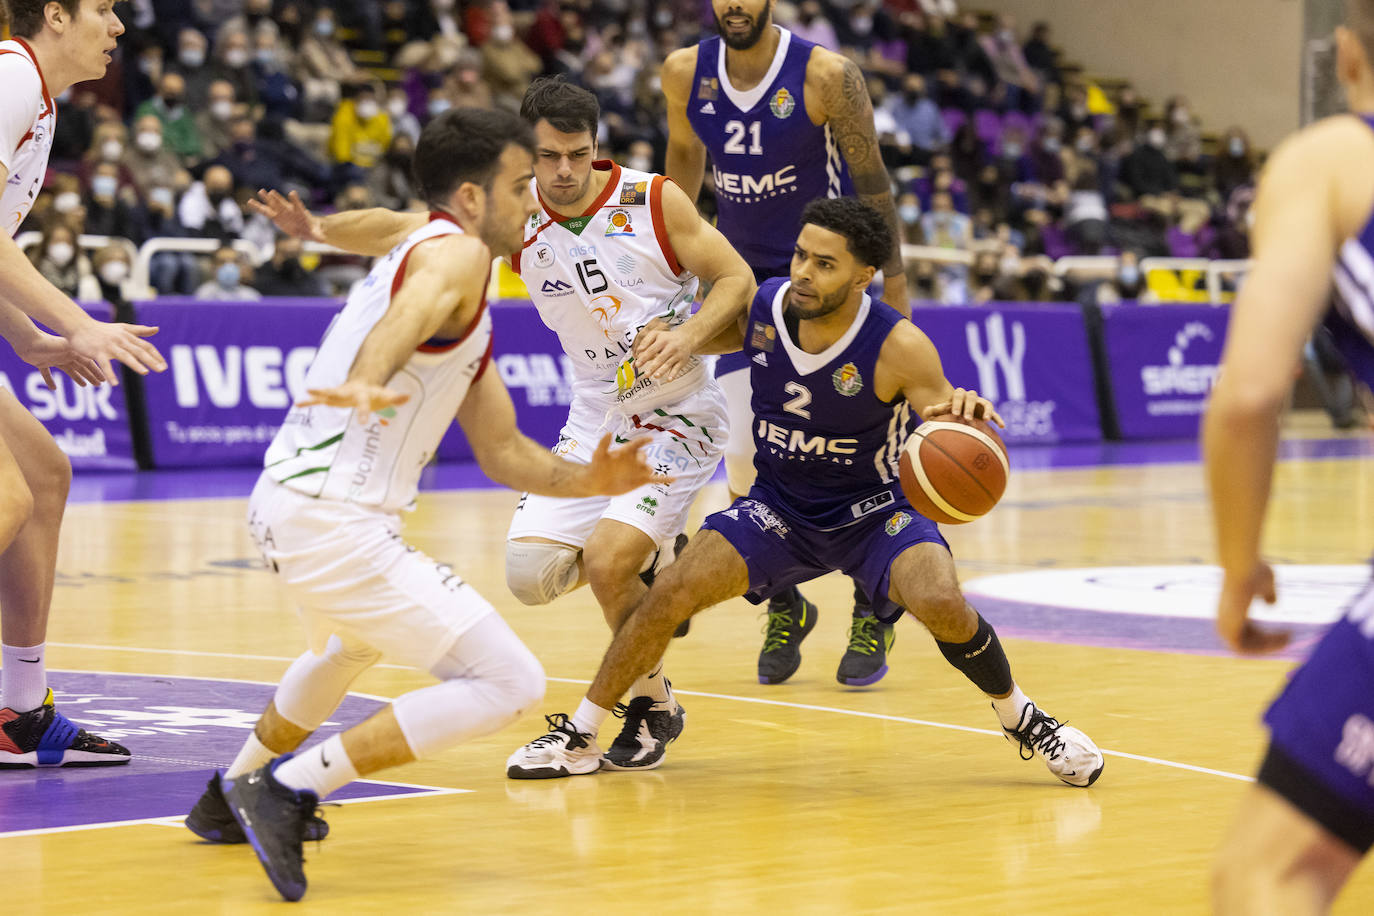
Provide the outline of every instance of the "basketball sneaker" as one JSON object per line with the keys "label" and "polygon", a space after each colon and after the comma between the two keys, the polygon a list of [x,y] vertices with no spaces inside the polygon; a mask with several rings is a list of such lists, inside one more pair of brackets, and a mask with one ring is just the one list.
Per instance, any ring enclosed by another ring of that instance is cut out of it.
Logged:
{"label": "basketball sneaker", "polygon": [[534,779],[557,778],[594,773],[601,767],[603,755],[596,742],[595,736],[577,731],[567,715],[560,713],[545,716],[550,729],[547,734],[523,746],[509,757],[507,763],[507,777],[515,779]]}
{"label": "basketball sneaker", "polygon": [[672,694],[670,688],[668,701],[656,702],[649,696],[634,697],[629,704],[617,704],[612,714],[625,720],[623,728],[603,757],[602,768],[612,770],[644,770],[656,768],[663,762],[667,746],[682,733],[685,723],[685,711]]}
{"label": "basketball sneaker", "polygon": [[888,670],[886,658],[895,641],[895,629],[893,625],[883,623],[873,616],[855,616],[852,621],[848,647],[840,661],[836,676],[839,683],[851,686],[867,686],[875,683],[884,677]]}
{"label": "basketball sneaker", "polygon": [[0,768],[15,768],[101,766],[127,764],[132,756],[124,746],[91,734],[80,728],[54,709],[53,692],[49,688],[42,704],[36,709],[21,713],[8,708],[0,709]]}
{"label": "basketball sneaker", "polygon": [[1007,740],[1018,744],[1021,757],[1027,761],[1039,756],[1054,775],[1066,784],[1077,787],[1089,787],[1099,778],[1104,766],[1104,757],[1099,749],[1086,734],[1045,714],[1031,702],[1027,702],[1017,727],[1013,729],[1002,727]]}
{"label": "basketball sneaker", "polygon": [[228,782],[223,794],[234,817],[274,886],[286,901],[297,901],[306,893],[307,883],[303,870],[304,861],[302,847],[310,822],[317,817],[318,796],[313,791],[293,789],[280,783],[274,775],[274,770],[293,755],[285,754],[262,767]]}
{"label": "basketball sneaker", "polygon": [[[185,820],[185,826],[199,837],[213,843],[224,844],[241,844],[247,842],[247,838],[236,820],[224,796],[221,774],[217,770],[210,779],[204,792]],[[305,840],[320,841],[329,834],[329,824],[315,812],[306,827]]]}
{"label": "basketball sneaker", "polygon": [[[648,569],[638,574],[646,586],[651,588],[658,572],[675,560],[682,552],[688,542],[689,538],[685,532],[676,536],[671,554],[666,556],[662,550],[657,553],[653,562]],[[678,638],[686,636],[690,629],[690,617],[680,623],[675,630],[672,638]]]}
{"label": "basketball sneaker", "polygon": [[800,644],[814,628],[818,613],[818,608],[799,593],[795,591],[796,601],[791,605],[769,603],[764,631],[765,639],[758,660],[758,679],[761,684],[781,684],[794,674],[801,662]]}

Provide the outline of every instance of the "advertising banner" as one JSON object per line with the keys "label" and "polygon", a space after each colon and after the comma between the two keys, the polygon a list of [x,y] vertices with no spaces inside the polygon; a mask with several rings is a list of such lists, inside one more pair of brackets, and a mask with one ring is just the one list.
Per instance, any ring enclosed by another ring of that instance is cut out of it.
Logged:
{"label": "advertising banner", "polygon": [[1224,307],[1188,305],[1135,306],[1116,305],[1103,307],[1103,333],[1114,403],[1123,439],[1197,437],[1201,414],[1216,378],[1230,312]]}
{"label": "advertising banner", "polygon": [[1078,305],[1010,303],[993,303],[983,306],[915,307],[912,321],[926,333],[939,351],[945,375],[957,387],[973,388],[993,402],[1008,427],[1001,433],[1008,443],[1050,443],[1099,440],[1102,434],[1086,327]]}
{"label": "advertising banner", "polygon": [[[124,385],[79,386],[67,376],[54,370],[55,390],[49,390],[43,382],[40,371],[19,359],[8,345],[0,343],[0,384],[10,389],[21,403],[43,424],[69,458],[74,470],[127,470],[136,468]],[[93,316],[105,322],[111,319],[111,307],[104,303],[82,305]]]}

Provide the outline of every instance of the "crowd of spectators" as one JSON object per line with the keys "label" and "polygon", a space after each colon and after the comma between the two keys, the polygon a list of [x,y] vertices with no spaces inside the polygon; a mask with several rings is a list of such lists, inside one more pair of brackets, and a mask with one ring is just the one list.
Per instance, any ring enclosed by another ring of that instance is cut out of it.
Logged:
{"label": "crowd of spectators", "polygon": [[[134,0],[120,9],[128,30],[105,79],[76,86],[60,98],[50,180],[23,229],[42,233],[29,252],[45,275],[76,296],[118,289],[127,281],[132,251],[152,237],[206,237],[225,243],[214,256],[167,251],[154,256],[149,283],[160,293],[226,298],[337,293],[366,269],[358,259],[305,254],[245,206],[258,187],[298,191],[315,209],[418,206],[408,164],[422,125],[455,104],[516,106],[531,77],[558,72],[596,92],[603,109],[602,151],[636,168],[662,169],[667,129],[658,66],[669,51],[695,42],[713,26],[709,2],[698,0]],[[944,302],[1063,298],[1135,298],[1144,288],[1137,262],[1151,255],[1243,258],[1257,156],[1241,127],[1206,140],[1184,97],[1174,97],[1156,112],[1127,87],[1109,93],[1062,69],[1046,24],[1021,34],[1014,20],[959,12],[950,0],[802,0],[775,4],[775,20],[804,37],[853,57],[867,73],[881,147],[895,184],[904,243],[967,252],[964,263],[909,259],[914,296]],[[1051,273],[1052,260],[1072,254],[1121,256],[1114,274],[1067,288]],[[76,242],[81,233],[128,239],[87,256]],[[242,238],[272,257],[257,265],[227,244]],[[709,172],[702,207],[711,208]]]}

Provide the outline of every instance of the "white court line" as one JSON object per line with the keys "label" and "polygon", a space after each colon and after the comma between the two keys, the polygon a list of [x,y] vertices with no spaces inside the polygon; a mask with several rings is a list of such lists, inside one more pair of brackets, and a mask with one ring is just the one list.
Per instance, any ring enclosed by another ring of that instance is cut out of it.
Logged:
{"label": "white court line", "polygon": [[[753,697],[683,690],[675,690],[681,695],[782,707],[903,723],[948,730],[1002,737],[1002,733],[994,730],[878,713]],[[241,659],[247,660],[294,661],[295,657],[287,657],[119,646],[49,642],[50,646],[96,650]],[[1251,776],[1127,752],[1101,749],[1104,755],[1137,761],[1244,782],[1255,782]],[[547,681],[589,686],[590,680],[553,677],[547,677]],[[390,664],[379,664],[372,667],[405,670],[417,670],[410,666]]]}

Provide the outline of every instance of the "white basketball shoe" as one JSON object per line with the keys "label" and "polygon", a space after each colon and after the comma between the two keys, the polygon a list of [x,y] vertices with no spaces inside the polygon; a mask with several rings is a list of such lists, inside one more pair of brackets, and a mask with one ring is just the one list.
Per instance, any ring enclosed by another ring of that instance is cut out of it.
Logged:
{"label": "white basketball shoe", "polygon": [[550,729],[548,733],[518,749],[507,760],[507,776],[514,779],[538,779],[557,778],[595,773],[601,766],[603,756],[594,736],[577,731],[567,715],[560,713],[545,716]]}
{"label": "white basketball shoe", "polygon": [[1022,712],[1021,719],[1015,729],[1003,728],[1006,739],[1019,745],[1019,752],[1023,759],[1028,760],[1038,757],[1043,760],[1050,772],[1066,784],[1077,787],[1089,787],[1099,778],[1104,766],[1104,758],[1100,750],[1086,734],[1047,715],[1032,702],[1028,701]]}

